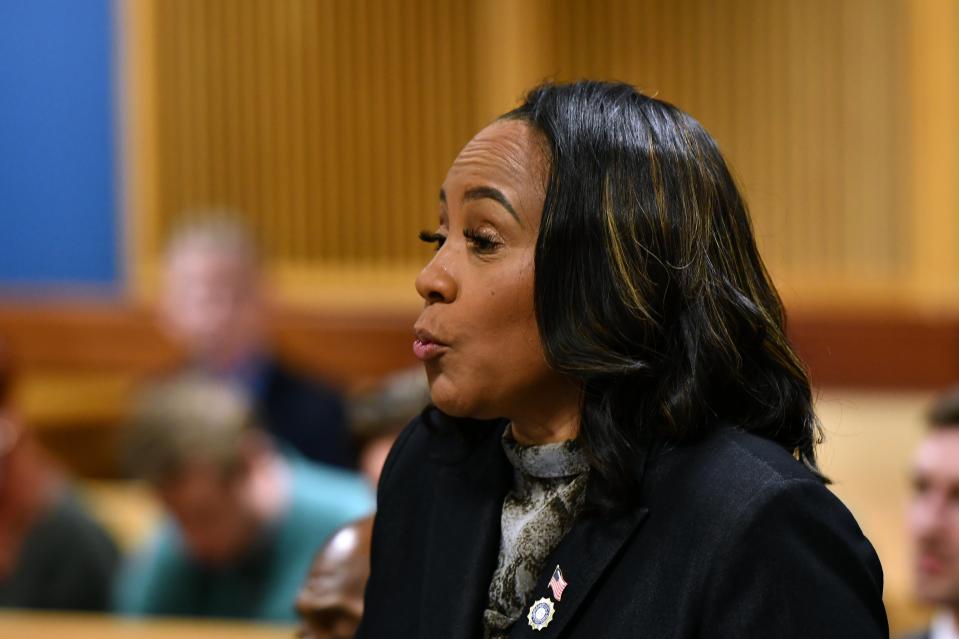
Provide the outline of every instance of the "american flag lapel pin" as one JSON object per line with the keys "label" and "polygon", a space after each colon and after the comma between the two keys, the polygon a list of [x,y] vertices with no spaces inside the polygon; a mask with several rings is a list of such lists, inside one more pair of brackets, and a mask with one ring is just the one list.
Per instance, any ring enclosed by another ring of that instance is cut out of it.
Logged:
{"label": "american flag lapel pin", "polygon": [[[555,606],[552,600],[544,597],[537,600],[532,604],[528,612],[527,618],[531,628],[536,631],[540,631],[547,627],[552,620],[555,613]],[[563,592],[568,584],[564,578],[561,568],[557,565],[550,579],[548,586],[557,602],[561,601]]]}
{"label": "american flag lapel pin", "polygon": [[557,602],[561,601],[562,595],[568,584],[564,578],[562,571],[559,565],[557,565],[550,580],[548,585],[553,594],[554,597]]}

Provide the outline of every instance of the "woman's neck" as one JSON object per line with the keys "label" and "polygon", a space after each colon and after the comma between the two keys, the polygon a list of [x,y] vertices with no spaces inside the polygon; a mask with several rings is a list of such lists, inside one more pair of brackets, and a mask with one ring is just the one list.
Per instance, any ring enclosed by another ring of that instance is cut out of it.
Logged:
{"label": "woman's neck", "polygon": [[561,388],[554,390],[546,395],[546,399],[538,405],[526,405],[524,411],[510,419],[512,436],[521,445],[535,445],[559,442],[574,439],[578,436],[580,424],[581,390],[570,383]]}

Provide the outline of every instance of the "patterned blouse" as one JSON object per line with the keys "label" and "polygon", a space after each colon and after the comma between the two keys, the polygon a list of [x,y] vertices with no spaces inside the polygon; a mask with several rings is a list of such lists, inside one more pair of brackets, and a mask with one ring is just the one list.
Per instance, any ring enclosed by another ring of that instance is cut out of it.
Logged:
{"label": "patterned blouse", "polygon": [[488,604],[483,616],[485,636],[490,639],[506,638],[512,624],[525,615],[529,599],[547,557],[569,530],[583,506],[589,464],[576,440],[542,445],[526,446],[518,444],[507,427],[501,444],[514,469],[514,486],[504,499],[501,517],[501,538],[497,567],[490,583]]}

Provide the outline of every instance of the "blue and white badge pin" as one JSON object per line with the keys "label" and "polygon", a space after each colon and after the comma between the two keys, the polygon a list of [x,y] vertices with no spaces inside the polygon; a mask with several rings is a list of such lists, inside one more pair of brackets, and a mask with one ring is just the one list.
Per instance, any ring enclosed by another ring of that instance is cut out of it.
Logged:
{"label": "blue and white badge pin", "polygon": [[555,609],[553,602],[547,598],[541,598],[534,602],[530,608],[527,616],[530,627],[534,630],[539,631],[544,629],[552,620],[554,615]]}

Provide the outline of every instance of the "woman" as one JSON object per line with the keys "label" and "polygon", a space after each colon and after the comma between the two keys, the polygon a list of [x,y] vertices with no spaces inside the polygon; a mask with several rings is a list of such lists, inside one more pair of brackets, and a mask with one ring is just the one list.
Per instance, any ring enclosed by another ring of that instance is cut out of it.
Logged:
{"label": "woman", "polygon": [[383,471],[373,540],[372,569],[359,637],[682,637],[884,637],[889,635],[881,598],[882,574],[878,559],[849,512],[825,487],[814,460],[817,431],[808,378],[784,334],[782,306],[756,249],[746,207],[714,142],[692,117],[627,85],[583,82],[539,87],[517,108],[475,135],[454,161],[440,191],[439,228],[422,236],[438,249],[415,283],[426,304],[415,326],[414,351],[426,363],[433,405],[400,436]]}

